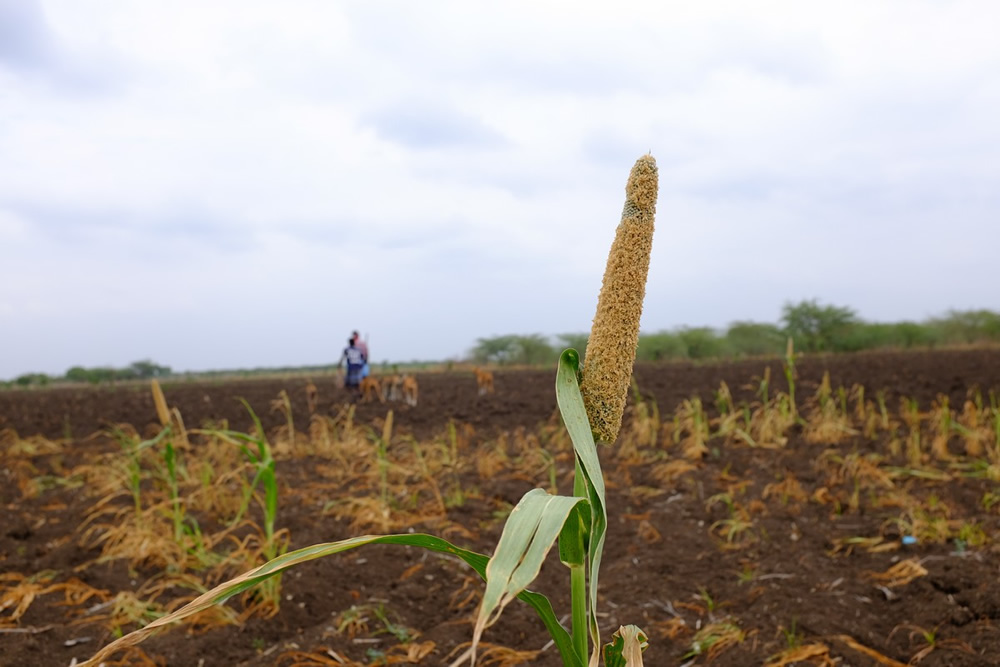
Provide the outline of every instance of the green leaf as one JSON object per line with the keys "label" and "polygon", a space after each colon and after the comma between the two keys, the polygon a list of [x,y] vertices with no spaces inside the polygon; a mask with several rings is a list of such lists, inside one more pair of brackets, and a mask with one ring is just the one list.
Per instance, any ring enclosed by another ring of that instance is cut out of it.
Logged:
{"label": "green leaf", "polygon": [[559,409],[573,444],[578,463],[578,470],[583,470],[590,502],[591,518],[587,548],[589,560],[587,580],[590,601],[589,608],[589,623],[593,647],[592,662],[599,652],[600,640],[596,612],[598,577],[607,527],[606,492],[596,446],[579,387],[579,355],[574,349],[566,349],[560,357],[556,381],[556,395]]}
{"label": "green leaf", "polygon": [[587,503],[587,499],[572,497],[551,495],[540,489],[533,489],[523,496],[508,518],[494,554],[485,570],[487,583],[474,631],[470,653],[474,661],[475,652],[483,631],[497,620],[504,608],[536,578],[548,553],[568,521],[578,521],[576,507]]}
{"label": "green leaf", "polygon": [[135,445],[135,449],[137,452],[152,447],[156,446],[159,442],[170,434],[170,427],[168,426],[162,428],[160,432],[152,439],[145,440]]}
{"label": "green leaf", "polygon": [[273,524],[277,512],[277,498],[278,494],[275,470],[275,463],[272,459],[261,471],[260,478],[265,490],[265,520]]}
{"label": "green leaf", "polygon": [[249,438],[258,445],[258,461],[263,461],[271,459],[270,449],[266,440],[266,436],[260,420],[248,402],[245,398],[240,397],[239,399],[246,408],[249,413],[256,428],[257,438]]}
{"label": "green leaf", "polygon": [[575,507],[565,523],[559,537],[559,549],[561,562],[569,567],[586,565],[586,539],[590,527],[591,519],[589,504],[581,503]]}
{"label": "green leaf", "polygon": [[167,471],[170,479],[176,479],[176,454],[172,444],[169,440],[165,446],[163,457],[167,467]]}
{"label": "green leaf", "polygon": [[[426,534],[415,533],[402,535],[362,536],[336,542],[318,544],[284,554],[233,579],[219,585],[172,613],[155,620],[148,625],[118,639],[105,647],[78,667],[95,667],[118,651],[138,644],[160,629],[216,605],[221,604],[230,598],[295,565],[369,544],[396,544],[420,547],[453,555],[468,563],[481,577],[486,578],[486,570],[490,559],[484,555],[457,547],[442,539]],[[583,662],[574,654],[569,633],[561,626],[547,598],[540,594],[525,590],[516,596],[535,610],[553,639],[566,667],[583,667]]]}

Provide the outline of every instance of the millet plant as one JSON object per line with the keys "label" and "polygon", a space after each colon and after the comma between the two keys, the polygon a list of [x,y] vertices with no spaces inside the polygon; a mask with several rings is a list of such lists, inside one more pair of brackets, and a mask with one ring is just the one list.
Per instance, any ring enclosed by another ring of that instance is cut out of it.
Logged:
{"label": "millet plant", "polygon": [[[318,544],[284,554],[210,590],[183,607],[107,645],[80,667],[94,667],[117,651],[136,645],[160,628],[218,604],[265,581],[294,565],[369,544],[397,544],[415,546],[458,556],[487,581],[474,629],[471,647],[452,664],[475,663],[477,646],[485,629],[495,622],[505,607],[516,598],[532,606],[545,626],[567,667],[597,667],[602,656],[607,667],[640,667],[648,637],[635,626],[621,627],[602,649],[597,618],[598,577],[608,524],[604,480],[595,443],[614,443],[619,432],[631,379],[651,249],[658,184],[657,164],[650,154],[637,160],[627,181],[625,205],[609,255],[582,372],[578,352],[569,348],[559,358],[555,385],[558,407],[576,453],[573,495],[563,497],[536,488],[525,494],[510,514],[492,557],[464,549],[428,534],[367,535],[331,543]],[[563,628],[547,597],[527,589],[536,578],[548,553],[557,542],[560,561],[569,568],[571,584],[571,629]]]}

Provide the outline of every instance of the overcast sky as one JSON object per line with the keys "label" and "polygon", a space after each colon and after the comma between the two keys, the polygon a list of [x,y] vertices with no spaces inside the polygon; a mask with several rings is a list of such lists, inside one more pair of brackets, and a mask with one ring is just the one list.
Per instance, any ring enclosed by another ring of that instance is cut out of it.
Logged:
{"label": "overcast sky", "polygon": [[952,309],[1000,308],[997,255],[1000,246],[1000,1],[892,2],[443,2],[0,0],[0,379],[28,372],[63,373],[70,366],[124,365],[147,358],[180,371],[335,362],[352,328],[368,333],[374,361],[458,358],[481,337],[508,334],[584,332],[589,329],[629,170],[638,157],[651,151],[661,170],[657,225],[642,330],[777,320],[784,302],[812,298],[853,309],[873,321],[921,320]]}

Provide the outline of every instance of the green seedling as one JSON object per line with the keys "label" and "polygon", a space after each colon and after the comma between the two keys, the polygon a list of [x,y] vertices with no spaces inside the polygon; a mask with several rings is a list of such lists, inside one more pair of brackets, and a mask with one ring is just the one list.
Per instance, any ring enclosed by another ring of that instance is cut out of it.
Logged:
{"label": "green seedling", "polygon": [[878,406],[882,429],[888,431],[890,427],[890,421],[886,401],[885,390],[881,390],[876,393],[876,399]]}
{"label": "green seedling", "polygon": [[413,640],[414,635],[412,630],[400,624],[394,623],[389,617],[383,605],[380,604],[371,611],[376,619],[382,624],[384,629],[380,632],[385,632],[391,635],[400,643],[404,644]]}
{"label": "green seedling", "polygon": [[[259,418],[245,399],[239,399],[248,411],[254,423],[256,436],[231,430],[207,431],[205,432],[237,447],[254,470],[254,478],[248,483],[244,482],[244,491],[240,507],[230,526],[235,526],[239,524],[247,510],[258,486],[263,487],[264,495],[260,503],[264,514],[264,532],[261,554],[268,562],[283,554],[287,546],[287,539],[282,538],[276,528],[276,522],[278,503],[278,492],[274,458]],[[280,575],[262,582],[261,597],[270,602],[272,610],[277,611],[280,601]]]}
{"label": "green seedling", "polygon": [[127,486],[132,497],[137,522],[141,522],[143,517],[141,490],[142,472],[141,457],[144,450],[155,447],[170,434],[170,427],[165,427],[152,439],[138,442],[122,429],[116,426],[112,428],[112,435],[127,457],[125,466],[126,472]]}
{"label": "green seedling", "polygon": [[707,613],[710,619],[712,618],[717,606],[715,601],[706,588],[700,586],[699,592],[697,597],[704,602]]}
{"label": "green seedling", "polygon": [[797,648],[802,645],[803,637],[802,633],[797,628],[797,618],[793,618],[790,625],[788,628],[782,627],[781,631],[786,643],[787,647],[792,649]]}
{"label": "green seedling", "polygon": [[757,396],[762,404],[767,404],[770,399],[769,394],[770,376],[771,372],[769,366],[765,368],[764,375],[760,378],[757,391]]}
{"label": "green seedling", "polygon": [[790,412],[790,416],[795,420],[799,419],[795,396],[795,391],[796,387],[795,382],[797,375],[795,364],[796,357],[793,338],[789,337],[787,343],[783,364],[783,369],[788,387],[788,408]]}
{"label": "green seedling", "polygon": [[912,644],[916,638],[923,639],[924,646],[911,657],[908,664],[916,664],[920,662],[931,653],[938,649],[957,650],[972,655],[976,655],[976,651],[966,642],[953,638],[943,639],[939,637],[938,630],[939,626],[929,630],[913,624],[904,623],[893,628],[889,635],[889,640],[900,629],[910,629],[909,640]]}
{"label": "green seedling", "polygon": [[388,457],[388,447],[391,439],[393,424],[393,413],[390,409],[386,415],[381,434],[376,434],[374,430],[369,429],[369,437],[374,442],[379,474],[380,496],[383,507],[389,508],[388,472],[390,463]]}
{"label": "green seedling", "polygon": [[179,487],[177,479],[177,470],[176,451],[169,439],[164,447],[163,456],[167,474],[167,481],[175,542],[183,543],[184,508],[179,493]]}
{"label": "green seedling", "polygon": [[903,399],[902,413],[902,417],[909,430],[906,452],[908,464],[912,467],[919,467],[923,460],[920,425],[922,420],[918,404],[915,399]]}
{"label": "green seedling", "polygon": [[439,510],[443,516],[446,512],[447,506],[440,490],[440,486],[437,480],[431,472],[423,452],[423,448],[416,439],[411,436],[408,438],[421,473],[426,483],[433,494]]}
{"label": "green seedling", "polygon": [[1000,504],[1000,493],[990,491],[986,491],[981,500],[981,504],[984,509],[988,511],[999,504]]}

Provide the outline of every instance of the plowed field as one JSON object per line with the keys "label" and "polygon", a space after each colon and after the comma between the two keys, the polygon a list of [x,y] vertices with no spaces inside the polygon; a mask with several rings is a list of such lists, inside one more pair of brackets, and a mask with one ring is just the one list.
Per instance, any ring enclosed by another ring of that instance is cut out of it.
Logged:
{"label": "plowed field", "polygon": [[[796,365],[795,414],[784,423],[789,404],[781,359],[702,364],[641,365],[619,444],[601,449],[609,496],[609,526],[598,606],[605,640],[621,624],[636,623],[650,635],[646,665],[896,665],[1000,665],[1000,412],[1000,349],[800,357]],[[165,398],[189,430],[226,428],[247,433],[254,425],[239,396],[255,410],[275,452],[278,499],[276,527],[287,530],[289,550],[367,533],[417,531],[438,534],[461,546],[489,554],[513,505],[532,487],[571,492],[573,460],[556,415],[553,371],[496,371],[496,393],[479,396],[471,373],[419,373],[419,405],[357,403],[348,414],[349,396],[332,377],[313,378],[320,394],[317,415],[309,415],[304,378],[164,383]],[[0,392],[0,505],[0,666],[68,665],[237,571],[194,557],[189,530],[183,540],[173,533],[160,445],[145,448],[129,469],[123,444],[132,428],[136,440],[156,436],[160,425],[148,385]],[[120,664],[225,665],[449,664],[448,656],[469,639],[481,583],[462,562],[406,547],[373,546],[304,564],[282,576],[278,608],[259,606],[260,598],[231,599],[232,618],[205,617],[154,636]],[[186,514],[205,536],[224,535],[233,500],[205,501],[210,489],[229,489],[237,500],[249,474],[228,478],[215,462],[211,435],[191,432],[176,480]],[[560,659],[530,609],[515,602],[484,636],[508,664],[557,665]],[[115,525],[164,526],[167,541],[185,544],[177,559],[108,550]],[[549,596],[558,613],[568,613],[568,575],[553,555],[532,589]],[[253,530],[244,526],[211,543],[216,560],[237,559]],[[394,418],[383,468],[374,450],[389,408]],[[246,515],[260,525],[263,516],[254,502]],[[284,389],[290,413],[276,400]],[[732,398],[719,402],[723,381]],[[760,387],[770,367],[766,396]],[[139,497],[141,518],[131,508]]]}

